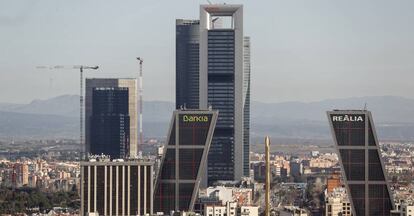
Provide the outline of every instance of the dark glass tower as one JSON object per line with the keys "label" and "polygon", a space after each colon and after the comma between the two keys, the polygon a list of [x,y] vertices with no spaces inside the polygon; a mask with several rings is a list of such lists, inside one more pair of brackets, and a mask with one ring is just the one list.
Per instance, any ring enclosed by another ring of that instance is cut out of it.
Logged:
{"label": "dark glass tower", "polygon": [[232,30],[222,29],[224,30],[210,30],[208,33],[208,46],[209,52],[208,59],[209,63],[208,82],[208,104],[215,109],[220,110],[219,116],[209,156],[208,165],[208,170],[209,184],[217,180],[234,180],[235,164],[235,130],[234,126],[235,122],[235,88],[234,83],[235,79],[234,74],[234,31]]}
{"label": "dark glass tower", "polygon": [[175,111],[172,118],[167,143],[165,146],[165,150],[158,175],[155,191],[154,208],[155,212],[163,212],[167,214],[171,211],[192,211],[202,176],[205,170],[207,160],[207,156],[212,138],[217,119],[218,111],[185,110],[183,111]]}
{"label": "dark glass tower", "polygon": [[88,154],[109,154],[111,158],[136,157],[138,148],[137,141],[138,134],[137,95],[137,80],[130,78],[114,79],[116,78],[86,78],[85,99],[85,152]]}
{"label": "dark glass tower", "polygon": [[91,135],[90,138],[90,154],[100,155],[101,154],[108,155],[112,158],[123,158],[127,156],[129,151],[130,139],[129,123],[130,119],[128,109],[128,88],[120,87],[112,88],[94,88],[92,94],[93,94],[92,101],[92,114],[90,118],[91,125],[90,130]]}
{"label": "dark glass tower", "polygon": [[244,47],[243,52],[243,62],[244,66],[243,71],[244,69],[243,78],[243,176],[249,176],[250,168],[250,154],[249,156],[250,150],[250,74],[251,70],[250,55],[250,37],[245,36],[243,46]]}
{"label": "dark glass tower", "polygon": [[189,20],[177,19],[176,22],[176,108],[185,107],[191,109],[197,109],[199,106],[199,20]]}
{"label": "dark glass tower", "polygon": [[[220,112],[208,160],[208,184],[210,185],[216,181],[221,180],[240,180],[242,176],[248,174],[248,152],[248,136],[243,135],[248,132],[248,125],[244,125],[246,119],[249,112],[246,105],[250,82],[245,80],[249,78],[246,73],[250,74],[250,68],[245,68],[245,58],[249,57],[244,49],[245,41],[243,34],[243,5],[225,5],[200,5],[200,108],[206,108],[210,106],[214,109]],[[217,24],[218,20],[222,23]]]}
{"label": "dark glass tower", "polygon": [[388,216],[394,205],[387,182],[387,177],[381,157],[380,150],[371,113],[365,110],[336,110],[327,113],[339,157],[348,195],[350,199],[354,214],[358,216],[362,215],[377,216]]}
{"label": "dark glass tower", "polygon": [[[243,37],[243,5],[225,5],[200,5],[200,20],[176,20],[176,108],[184,107],[194,109],[207,109],[211,106],[215,110],[219,110],[220,114],[208,159],[208,185],[218,180],[240,180],[242,176],[249,176],[250,126],[250,37]],[[203,185],[207,184],[204,180]]]}

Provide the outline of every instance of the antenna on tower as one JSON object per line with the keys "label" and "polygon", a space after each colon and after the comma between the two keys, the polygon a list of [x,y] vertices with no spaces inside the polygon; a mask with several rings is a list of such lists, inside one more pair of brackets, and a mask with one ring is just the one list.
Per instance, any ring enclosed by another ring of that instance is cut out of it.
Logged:
{"label": "antenna on tower", "polygon": [[364,111],[368,110],[367,109],[367,102],[365,102],[364,107]]}

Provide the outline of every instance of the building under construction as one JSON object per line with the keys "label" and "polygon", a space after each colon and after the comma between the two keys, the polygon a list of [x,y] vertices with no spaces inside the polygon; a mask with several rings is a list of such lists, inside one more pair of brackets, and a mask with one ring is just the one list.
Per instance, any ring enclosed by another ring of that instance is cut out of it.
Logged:
{"label": "building under construction", "polygon": [[85,115],[85,126],[86,154],[103,154],[111,156],[111,158],[115,158],[136,157],[138,148],[137,135],[138,120],[137,117],[137,80],[132,78],[128,79],[110,79],[95,78],[86,80]]}

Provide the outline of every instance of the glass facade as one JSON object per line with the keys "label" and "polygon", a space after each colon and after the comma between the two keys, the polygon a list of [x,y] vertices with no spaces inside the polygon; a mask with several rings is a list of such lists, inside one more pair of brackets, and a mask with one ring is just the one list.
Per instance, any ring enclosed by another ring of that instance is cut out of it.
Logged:
{"label": "glass facade", "polygon": [[365,184],[348,184],[349,190],[350,188],[350,193],[352,198],[352,202],[354,206],[355,211],[355,215],[365,215],[366,196],[365,193]]}
{"label": "glass facade", "polygon": [[219,118],[208,158],[208,182],[204,182],[210,185],[219,180],[239,180],[243,176],[249,176],[250,128],[250,37],[243,37],[243,5],[232,5],[218,6],[212,10],[203,4],[200,8],[200,20],[176,20],[176,109],[182,107],[207,109],[211,106],[213,110],[219,110]]}
{"label": "glass facade", "polygon": [[196,180],[203,153],[203,149],[180,149],[179,158],[179,163],[180,161],[179,168],[179,178],[181,179]]}
{"label": "glass facade", "polygon": [[244,101],[243,114],[243,172],[244,176],[249,176],[250,168],[250,154],[249,156],[250,150],[250,74],[251,70],[250,59],[250,37],[244,37],[243,61],[244,66],[243,81],[243,97]]}
{"label": "glass facade", "polygon": [[365,144],[365,115],[335,115],[338,119],[343,119],[347,116],[348,119],[357,119],[359,118],[363,120],[361,121],[333,121],[333,124],[338,145],[341,146],[364,146]]}
{"label": "glass facade", "polygon": [[347,179],[350,181],[354,180],[355,181],[364,181],[365,179],[365,150],[358,149],[356,150],[344,149],[340,149],[340,155]]}
{"label": "glass facade", "polygon": [[128,95],[128,88],[123,88],[120,87],[116,88],[93,88],[92,114],[90,118],[90,132],[91,136],[90,139],[90,154],[100,155],[101,154],[108,155],[112,158],[125,158],[129,152],[130,136],[129,126],[130,122],[128,107],[129,100]]}
{"label": "glass facade", "polygon": [[389,194],[388,189],[386,184],[370,184],[369,187],[369,210],[370,216],[383,215],[390,215],[390,210],[392,209],[392,205]]}
{"label": "glass facade", "polygon": [[176,109],[180,109],[180,107],[185,107],[191,109],[197,109],[199,106],[199,20],[180,20],[176,20]]}
{"label": "glass facade", "polygon": [[175,149],[168,149],[166,153],[163,161],[163,165],[161,169],[161,174],[159,175],[163,178],[161,179],[170,179],[174,180],[176,175],[175,176],[176,170],[176,162]]}
{"label": "glass facade", "polygon": [[161,212],[168,213],[173,210],[188,211],[192,209],[191,202],[195,197],[201,177],[200,175],[206,163],[206,157],[210,144],[213,131],[210,130],[211,126],[216,123],[217,112],[209,111],[197,111],[175,111],[174,116],[170,130],[165,153],[162,161],[159,175],[157,179],[154,207],[156,212]]}
{"label": "glass facade", "polygon": [[218,180],[234,180],[235,154],[235,136],[234,132],[235,124],[234,120],[235,118],[235,33],[233,29],[213,29],[208,31],[208,103],[214,109],[220,111],[208,158],[208,183],[209,185]]}
{"label": "glass facade", "polygon": [[206,141],[209,130],[212,114],[199,115],[183,114],[179,116],[179,145],[197,145],[204,146]]}
{"label": "glass facade", "polygon": [[351,197],[351,201],[356,215],[389,216],[393,206],[384,171],[381,161],[381,157],[378,144],[373,126],[373,121],[370,112],[365,110],[359,111],[353,111],[338,111],[328,112],[329,119],[334,133],[334,139],[339,153],[339,157],[345,177],[345,181],[349,190],[348,193]]}
{"label": "glass facade", "polygon": [[104,170],[104,166],[97,166],[97,180],[96,178],[97,184],[96,188],[97,192],[97,204],[96,208],[98,212],[104,212],[104,198],[105,198],[104,194],[105,188],[105,181],[104,174],[105,174]]}

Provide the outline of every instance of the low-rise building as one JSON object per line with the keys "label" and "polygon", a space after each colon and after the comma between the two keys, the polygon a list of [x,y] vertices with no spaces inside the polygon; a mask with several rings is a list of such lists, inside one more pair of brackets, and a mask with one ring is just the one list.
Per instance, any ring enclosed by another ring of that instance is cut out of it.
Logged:
{"label": "low-rise building", "polygon": [[204,216],[254,216],[258,216],[258,208],[260,207],[254,206],[238,206],[236,202],[228,202],[224,205],[206,205],[204,211]]}
{"label": "low-rise building", "polygon": [[296,206],[286,206],[281,210],[279,212],[279,216],[308,216],[308,214],[306,210]]}
{"label": "low-rise building", "polygon": [[325,192],[325,215],[328,216],[335,216],[339,215],[344,216],[351,216],[352,214],[352,209],[351,204],[346,193],[346,192],[345,188],[340,187],[336,187],[338,188],[334,188],[330,193],[326,189]]}

